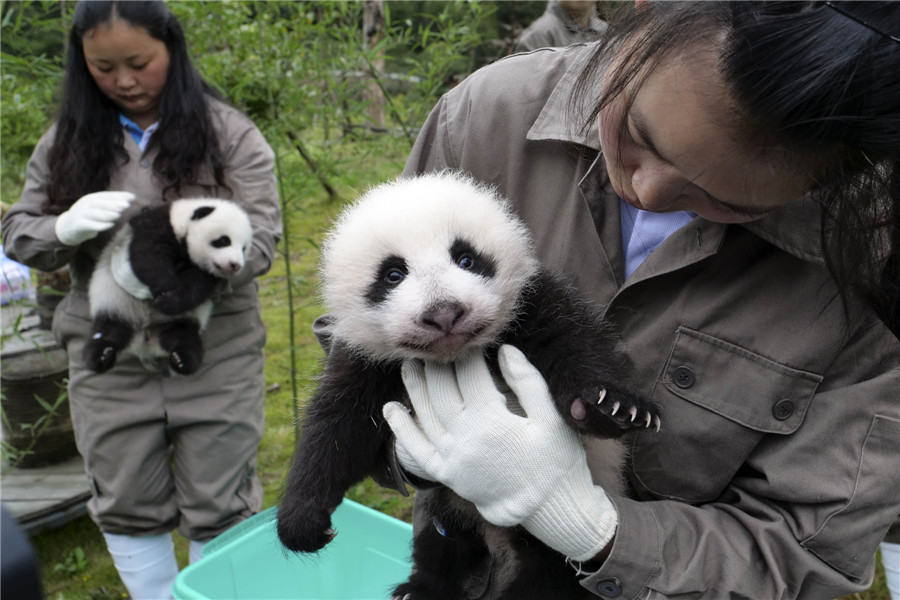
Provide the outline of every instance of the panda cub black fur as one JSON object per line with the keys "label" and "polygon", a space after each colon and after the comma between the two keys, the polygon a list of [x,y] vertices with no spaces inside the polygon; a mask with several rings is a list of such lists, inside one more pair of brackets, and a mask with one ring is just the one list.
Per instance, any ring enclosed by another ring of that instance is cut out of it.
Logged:
{"label": "panda cub black fur", "polygon": [[[544,376],[561,413],[571,427],[588,436],[608,458],[599,482],[612,491],[623,491],[623,450],[616,438],[632,428],[659,427],[657,408],[619,384],[623,376],[612,338],[592,307],[571,287],[539,266],[527,229],[494,190],[465,176],[447,172],[400,180],[376,187],[343,213],[324,243],[320,276],[323,300],[334,324],[331,345],[319,387],[308,405],[278,514],[278,536],[291,551],[316,552],[333,538],[330,516],[350,487],[369,475],[405,493],[394,458],[392,434],[381,413],[384,403],[396,400],[410,406],[399,372],[403,361],[410,359],[450,362],[472,347],[482,347],[493,361],[499,344],[516,345]],[[438,526],[416,533],[413,551],[414,567],[410,579],[395,590],[393,597],[410,600],[457,600],[466,596],[468,583],[479,576],[479,566],[493,560],[494,577],[503,589],[498,598],[532,599],[594,597],[580,586],[564,558],[519,528],[500,528],[485,522],[473,506],[445,488],[407,476],[418,490],[419,502]],[[587,418],[577,420],[571,416],[575,402]]]}
{"label": "panda cub black fur", "polygon": [[234,275],[241,270],[252,240],[251,224],[246,212],[234,202],[218,199],[179,199],[167,204],[146,208],[132,217],[115,235],[100,254],[89,287],[90,310],[93,321],[91,336],[84,350],[84,358],[89,368],[97,372],[106,371],[114,365],[120,351],[133,352],[149,369],[165,368],[166,363],[177,373],[190,374],[198,369],[202,360],[203,350],[200,334],[207,325],[213,309],[212,295],[223,278]]}

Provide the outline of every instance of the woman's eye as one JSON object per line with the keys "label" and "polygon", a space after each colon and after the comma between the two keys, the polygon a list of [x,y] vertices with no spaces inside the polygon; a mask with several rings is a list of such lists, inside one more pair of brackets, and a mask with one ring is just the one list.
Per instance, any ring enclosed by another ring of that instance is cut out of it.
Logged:
{"label": "woman's eye", "polygon": [[[648,150],[647,146],[641,139],[637,131],[633,127],[631,120],[628,118],[625,129],[626,138],[628,143],[642,150]],[[657,155],[654,151],[653,155]]]}
{"label": "woman's eye", "polygon": [[132,68],[136,70],[140,70],[144,69],[147,65],[149,63],[145,63],[141,65],[134,65]]}
{"label": "woman's eye", "polygon": [[460,269],[469,270],[474,267],[474,259],[468,255],[464,255],[459,258],[457,263]]}
{"label": "woman's eye", "polygon": [[397,269],[392,269],[387,271],[384,277],[384,281],[390,284],[398,284],[405,278],[405,274],[401,270]]}

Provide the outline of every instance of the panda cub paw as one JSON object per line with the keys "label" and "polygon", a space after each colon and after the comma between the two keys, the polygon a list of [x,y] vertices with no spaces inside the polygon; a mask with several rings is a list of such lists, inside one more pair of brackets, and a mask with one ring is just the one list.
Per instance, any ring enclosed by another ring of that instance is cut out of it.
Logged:
{"label": "panda cub paw", "polygon": [[661,424],[659,409],[655,404],[645,400],[635,398],[628,395],[609,391],[602,387],[598,392],[595,408],[618,424],[621,429],[645,429],[652,428],[659,432]]}
{"label": "panda cub paw", "polygon": [[195,352],[174,350],[169,354],[169,362],[172,369],[179,374],[186,375],[196,372],[199,368],[202,361],[202,356]]}
{"label": "panda cub paw", "polygon": [[104,372],[111,368],[115,364],[117,357],[117,350],[111,346],[97,346],[88,349],[86,360],[90,369],[98,373]]}
{"label": "panda cub paw", "polygon": [[184,301],[176,291],[167,291],[156,295],[153,300],[156,308],[162,313],[166,315],[176,315],[186,311],[190,307],[186,307]]}
{"label": "panda cub paw", "polygon": [[105,340],[95,336],[85,345],[84,350],[83,357],[89,369],[97,373],[101,373],[106,371],[113,367],[116,362],[117,356],[117,350]]}
{"label": "panda cub paw", "polygon": [[570,413],[577,429],[585,433],[607,438],[619,437],[630,430],[639,429],[652,429],[659,431],[661,425],[660,410],[654,403],[631,394],[610,388],[595,388],[584,393],[571,404]]}
{"label": "panda cub paw", "polygon": [[296,506],[284,504],[279,508],[277,523],[277,535],[284,546],[290,550],[296,552],[312,553],[316,552],[332,541],[336,534],[331,523],[331,513],[314,506]]}

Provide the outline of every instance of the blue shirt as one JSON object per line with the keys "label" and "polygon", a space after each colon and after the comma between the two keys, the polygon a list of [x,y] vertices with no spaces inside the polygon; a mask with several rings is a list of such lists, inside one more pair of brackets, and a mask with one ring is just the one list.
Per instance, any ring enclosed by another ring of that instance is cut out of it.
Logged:
{"label": "blue shirt", "polygon": [[145,151],[148,144],[153,133],[158,129],[159,121],[155,122],[148,127],[146,131],[141,129],[137,124],[128,118],[123,113],[119,113],[119,119],[126,131],[134,140],[140,148],[142,152]]}
{"label": "blue shirt", "polygon": [[621,228],[623,248],[625,255],[625,275],[627,279],[666,238],[696,217],[695,213],[681,211],[662,213],[658,213],[637,209],[620,198],[621,214]]}

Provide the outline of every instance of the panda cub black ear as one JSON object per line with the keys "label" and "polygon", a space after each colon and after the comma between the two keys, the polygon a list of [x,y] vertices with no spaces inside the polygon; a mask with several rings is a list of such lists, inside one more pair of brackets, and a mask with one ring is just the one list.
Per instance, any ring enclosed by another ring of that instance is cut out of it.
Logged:
{"label": "panda cub black ear", "polygon": [[201,206],[194,211],[190,219],[195,221],[202,219],[214,212],[215,207],[211,206]]}

